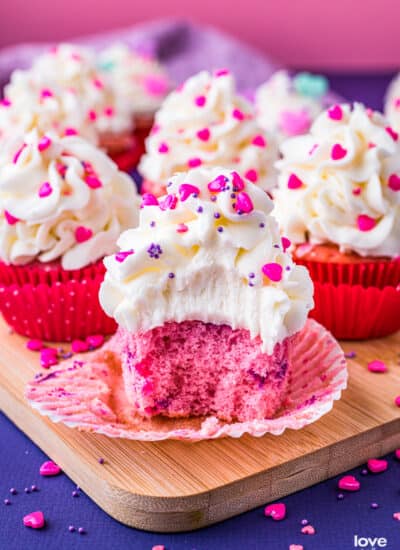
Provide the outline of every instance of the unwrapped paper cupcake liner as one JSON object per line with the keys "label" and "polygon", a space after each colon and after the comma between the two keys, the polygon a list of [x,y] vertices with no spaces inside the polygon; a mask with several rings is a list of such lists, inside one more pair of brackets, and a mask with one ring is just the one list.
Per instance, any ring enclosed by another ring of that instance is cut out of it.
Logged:
{"label": "unwrapped paper cupcake liner", "polygon": [[104,277],[104,268],[102,260],[79,270],[67,271],[62,269],[60,264],[54,263],[42,266],[37,263],[26,266],[8,266],[0,263],[0,310],[5,320],[12,329],[21,334],[33,338],[54,341],[69,341],[86,337],[92,334],[112,334],[116,329],[116,322],[104,313],[99,303],[98,292]]}
{"label": "unwrapped paper cupcake liner", "polygon": [[112,339],[100,350],[84,355],[84,361],[73,359],[66,361],[44,373],[39,373],[27,388],[27,397],[34,408],[55,422],[61,422],[71,427],[112,437],[148,441],[171,439],[194,441],[230,436],[237,438],[247,433],[260,438],[267,433],[279,435],[287,429],[299,429],[317,420],[332,409],[334,402],[339,399],[347,384],[347,368],[343,352],[338,343],[326,329],[310,318],[289,351],[289,359],[292,363],[292,374],[286,399],[281,409],[273,418],[241,422],[224,422],[213,416],[197,418],[169,418],[158,416],[143,418],[137,414],[132,414],[132,409],[126,396],[122,374],[121,360]]}

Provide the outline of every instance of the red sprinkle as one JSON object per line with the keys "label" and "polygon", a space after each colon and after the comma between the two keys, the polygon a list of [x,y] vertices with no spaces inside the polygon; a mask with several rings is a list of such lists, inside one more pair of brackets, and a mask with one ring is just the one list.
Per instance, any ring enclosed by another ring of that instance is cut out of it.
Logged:
{"label": "red sprinkle", "polygon": [[289,177],[288,182],[287,184],[288,188],[293,190],[302,187],[303,183],[302,181],[296,174],[292,173]]}
{"label": "red sprinkle", "polygon": [[208,187],[209,191],[214,192],[221,192],[225,187],[226,182],[225,180],[225,176],[221,175],[220,175],[215,178],[215,179],[208,183]]}
{"label": "red sprinkle", "polygon": [[100,179],[96,176],[93,174],[88,174],[85,178],[85,183],[92,189],[96,189],[102,187],[102,183]]}
{"label": "red sprinkle", "polygon": [[159,145],[158,150],[158,151],[160,154],[164,154],[168,153],[169,149],[168,145],[164,142],[163,142]]}
{"label": "red sprinkle", "polygon": [[22,152],[22,151],[28,146],[24,143],[18,150],[15,154],[13,158],[13,163],[15,164],[17,163],[20,156]]}
{"label": "red sprinkle", "polygon": [[281,281],[283,269],[281,265],[277,263],[273,262],[272,263],[268,263],[263,265],[262,270],[263,274],[267,277],[273,282],[277,282]]}
{"label": "red sprinkle", "polygon": [[45,88],[41,90],[41,97],[44,98],[53,97],[54,94],[53,93],[50,89]]}
{"label": "red sprinkle", "polygon": [[47,369],[54,365],[58,363],[57,353],[58,353],[56,349],[54,348],[44,348],[40,350],[40,363],[43,368]]}
{"label": "red sprinkle", "polygon": [[204,106],[206,103],[206,97],[204,96],[197,96],[194,101],[195,101],[195,104],[199,107],[204,107]]}
{"label": "red sprinkle", "polygon": [[85,352],[89,350],[89,345],[87,341],[77,339],[72,341],[71,348],[74,353],[81,353]]}
{"label": "red sprinkle", "polygon": [[157,198],[154,194],[149,193],[145,193],[142,197],[142,201],[141,206],[159,205]]}
{"label": "red sprinkle", "polygon": [[236,108],[232,111],[232,117],[240,121],[244,120],[245,116],[243,112],[240,110]]}
{"label": "red sprinkle", "polygon": [[71,127],[67,127],[69,128],[65,128],[64,132],[65,136],[70,136],[77,135],[78,133],[76,129]]}
{"label": "red sprinkle", "polygon": [[173,210],[175,209],[178,201],[178,198],[174,195],[170,194],[172,195],[167,195],[164,200],[160,202],[159,206],[161,210],[169,210],[167,209]]}
{"label": "red sprinkle", "polygon": [[313,535],[314,535],[316,531],[314,527],[311,525],[309,524],[303,527],[302,526],[301,532],[302,534]]}
{"label": "red sprinkle", "polygon": [[396,132],[390,127],[386,127],[385,129],[387,133],[391,136],[394,141],[397,141],[399,136],[400,135]]}
{"label": "red sprinkle", "polygon": [[231,173],[232,179],[233,189],[235,192],[242,191],[245,187],[245,183],[244,181],[236,171],[235,171]]}
{"label": "red sprinkle", "polygon": [[369,362],[367,366],[367,367],[370,372],[379,373],[383,373],[387,372],[388,369],[386,365],[383,361],[379,360],[374,360],[370,362]]}
{"label": "red sprinkle", "polygon": [[288,238],[283,236],[281,239],[283,249],[284,253],[291,245],[291,241]]}
{"label": "red sprinkle", "polygon": [[177,232],[180,233],[184,233],[188,231],[188,226],[182,223],[177,225]]}
{"label": "red sprinkle", "polygon": [[339,480],[338,485],[339,489],[352,492],[357,491],[360,489],[360,483],[354,476],[348,475],[343,477]]}
{"label": "red sprinkle", "polygon": [[53,190],[51,184],[48,182],[44,182],[40,187],[38,193],[38,194],[40,198],[44,198],[52,194]]}
{"label": "red sprinkle", "polygon": [[398,460],[400,460],[400,448],[395,450],[395,455]]}
{"label": "red sprinkle", "polygon": [[357,223],[359,230],[364,232],[372,230],[376,225],[376,220],[367,215],[359,215],[357,218]]}
{"label": "red sprinkle", "polygon": [[123,251],[118,252],[115,256],[115,260],[118,262],[122,263],[126,258],[134,253],[134,251],[132,248],[131,250]]}
{"label": "red sprinkle", "polygon": [[178,190],[180,197],[180,201],[184,202],[188,199],[190,195],[195,194],[200,194],[200,189],[197,187],[193,185],[186,183],[184,183],[179,186],[179,190]]}

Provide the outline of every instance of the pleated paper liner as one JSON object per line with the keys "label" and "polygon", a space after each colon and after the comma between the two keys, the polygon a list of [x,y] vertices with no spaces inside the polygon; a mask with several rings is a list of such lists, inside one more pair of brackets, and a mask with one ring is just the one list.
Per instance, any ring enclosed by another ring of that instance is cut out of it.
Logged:
{"label": "pleated paper liner", "polygon": [[104,277],[104,268],[102,260],[79,270],[69,271],[63,270],[58,262],[42,265],[37,262],[30,265],[17,267],[0,264],[0,310],[7,324],[18,333],[33,338],[54,341],[69,341],[98,333],[111,335],[116,329],[116,322],[106,315],[101,308],[98,297],[99,289]]}
{"label": "pleated paper liner", "polygon": [[194,441],[224,437],[239,437],[246,433],[259,437],[268,433],[279,435],[287,429],[299,429],[315,421],[331,410],[335,400],[339,399],[347,383],[347,369],[343,351],[329,332],[313,320],[309,320],[291,349],[289,358],[293,366],[293,374],[284,406],[273,418],[243,422],[224,422],[215,417],[173,419],[157,416],[146,419],[131,413],[131,408],[125,394],[119,355],[113,349],[113,339],[100,350],[64,362],[48,371],[39,373],[27,388],[27,397],[34,408],[55,422],[61,422],[71,427],[112,437],[148,441],[171,439]]}
{"label": "pleated paper liner", "polygon": [[314,295],[315,307],[309,315],[326,327],[337,339],[354,339],[358,340],[382,337],[395,332],[400,329],[400,283],[397,287],[389,286],[381,288],[371,286],[366,288],[360,285],[322,283],[314,280]]}

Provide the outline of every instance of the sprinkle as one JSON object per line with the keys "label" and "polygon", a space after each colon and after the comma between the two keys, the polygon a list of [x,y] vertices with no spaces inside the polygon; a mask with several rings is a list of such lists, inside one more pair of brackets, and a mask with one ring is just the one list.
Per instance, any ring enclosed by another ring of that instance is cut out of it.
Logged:
{"label": "sprinkle", "polygon": [[254,209],[254,207],[252,201],[250,197],[247,193],[243,192],[239,192],[237,195],[236,200],[235,209],[237,213],[243,213],[247,214],[251,213]]}
{"label": "sprinkle", "polygon": [[142,206],[158,205],[159,204],[157,198],[154,194],[149,193],[145,193],[142,197],[142,201],[141,206],[144,207]]}
{"label": "sprinkle", "polygon": [[13,225],[17,223],[19,220],[19,219],[15,217],[6,210],[5,209],[4,214],[5,218],[7,222],[9,225]]}
{"label": "sprinkle", "polygon": [[200,206],[197,208],[197,212],[200,213],[204,212],[203,211],[203,207],[201,206]]}
{"label": "sprinkle", "polygon": [[188,226],[182,223],[178,224],[176,231],[179,233],[184,233],[188,231]]}
{"label": "sprinkle", "polygon": [[175,274],[172,272],[171,271],[168,275],[169,278],[172,279],[175,277]]}
{"label": "sprinkle", "polygon": [[379,360],[373,360],[367,364],[367,367],[370,372],[377,373],[383,373],[387,372],[388,369],[386,365],[383,361]]}
{"label": "sprinkle", "polygon": [[353,476],[352,475],[348,475],[343,477],[338,481],[338,485],[339,489],[352,492],[357,491],[359,490],[361,485],[359,481]]}
{"label": "sprinkle", "polygon": [[225,176],[221,175],[220,175],[215,178],[215,179],[208,183],[208,187],[209,191],[214,192],[221,192],[225,187],[226,179],[225,181]]}
{"label": "sprinkle", "polygon": [[169,149],[168,145],[164,142],[163,142],[159,145],[158,150],[158,151],[160,154],[164,154],[168,153]]}
{"label": "sprinkle", "polygon": [[303,519],[302,521],[301,519],[301,525],[303,525],[303,526],[308,524],[309,523],[307,519]]}
{"label": "sprinkle", "polygon": [[200,107],[204,107],[206,103],[206,97],[204,96],[197,96],[194,101],[196,105],[196,106]]}
{"label": "sprinkle", "polygon": [[32,339],[26,342],[26,348],[32,351],[40,351],[42,348],[43,350],[44,345],[42,341],[37,339]]}
{"label": "sprinkle", "polygon": [[261,222],[259,225],[260,228],[264,228],[265,227],[265,223]]}
{"label": "sprinkle", "polygon": [[39,197],[42,198],[46,197],[52,194],[53,190],[51,184],[48,182],[44,182],[40,187],[38,193]]}
{"label": "sprinkle", "polygon": [[52,142],[50,138],[47,136],[43,136],[40,140],[38,144],[38,149],[41,153],[42,152],[49,148]]}
{"label": "sprinkle", "polygon": [[98,459],[98,463],[102,465],[106,464],[105,463],[105,459],[101,457],[99,458]]}
{"label": "sprinkle", "polygon": [[10,494],[15,495],[19,494],[18,493],[18,491],[14,488],[12,488],[9,490]]}
{"label": "sprinkle", "polygon": [[258,135],[257,135],[253,138],[251,143],[255,146],[259,147],[264,148],[266,147],[267,143],[264,137],[260,134]]}
{"label": "sprinkle", "polygon": [[60,176],[64,178],[67,170],[67,166],[61,163],[57,163],[56,165],[56,169]]}
{"label": "sprinkle", "polygon": [[79,491],[75,490],[72,492],[72,496],[75,498],[79,497],[80,495],[79,496]]}
{"label": "sprinkle", "polygon": [[41,98],[44,98],[53,97],[54,94],[53,93],[50,89],[46,88],[45,88],[40,91]]}
{"label": "sprinkle", "polygon": [[154,228],[156,226],[156,222],[155,221],[151,221],[149,225],[150,225],[150,227]]}
{"label": "sprinkle", "polygon": [[37,492],[38,491],[38,487],[36,485],[32,485],[31,487],[31,491],[33,492]]}
{"label": "sprinkle", "polygon": [[388,467],[388,463],[386,460],[382,459],[369,459],[367,463],[368,470],[372,473],[380,473],[386,471]]}
{"label": "sprinkle", "polygon": [[266,517],[270,517],[275,521],[280,521],[286,518],[286,507],[284,503],[275,503],[277,504],[272,504],[265,507],[264,510],[264,514]]}
{"label": "sprinkle", "polygon": [[400,191],[400,176],[394,173],[389,176],[388,184],[389,188],[393,190],[394,191]]}
{"label": "sprinkle", "polygon": [[299,72],[293,79],[293,84],[295,89],[299,94],[307,97],[318,98],[322,97],[323,95],[327,93],[329,86],[328,80],[321,75],[314,75],[307,72]]}
{"label": "sprinkle", "polygon": [[8,499],[4,499],[4,504],[7,505],[11,505],[11,501]]}
{"label": "sprinkle", "polygon": [[[234,170],[231,174],[232,178],[233,189],[235,192],[242,191],[245,187],[245,183],[244,181],[239,174],[235,171]],[[230,198],[236,198],[236,195],[232,197],[232,194]]]}
{"label": "sprinkle", "polygon": [[282,246],[283,250],[283,252],[287,252],[285,251],[291,246],[291,242],[288,238],[283,236],[281,239]]}
{"label": "sprinkle", "polygon": [[399,395],[395,398],[394,402],[396,406],[400,407],[400,395]]}
{"label": "sprinkle", "polygon": [[58,475],[61,473],[61,468],[54,462],[50,460],[45,462],[40,466],[39,472],[41,476],[50,477]]}
{"label": "sprinkle", "polygon": [[237,108],[235,108],[232,112],[232,117],[240,121],[244,120],[245,116],[243,112]]}
{"label": "sprinkle", "polygon": [[314,527],[311,525],[309,524],[303,527],[302,526],[301,533],[303,534],[310,535],[314,535],[316,531]]}
{"label": "sprinkle", "polygon": [[218,212],[215,212],[214,214],[214,218],[219,219],[221,216],[222,215]]}
{"label": "sprinkle", "polygon": [[42,528],[45,524],[45,519],[43,514],[41,511],[37,511],[29,514],[23,517],[23,524],[27,527],[33,528],[34,529],[38,529]]}
{"label": "sprinkle", "polygon": [[72,525],[71,524],[68,528],[68,531],[72,533],[73,532],[75,532],[76,528]]}
{"label": "sprinkle", "polygon": [[304,547],[302,545],[294,544],[290,544],[289,549],[290,550],[304,550]]}
{"label": "sprinkle", "polygon": [[355,351],[352,351],[345,353],[345,357],[351,359],[355,358],[356,357],[356,353]]}
{"label": "sprinkle", "polygon": [[57,352],[58,351],[53,348],[45,348],[40,351],[40,363],[42,367],[47,369],[54,365],[58,364]]}
{"label": "sprinkle", "polygon": [[86,532],[84,528],[80,527],[78,529],[78,533],[81,535],[86,534]]}
{"label": "sprinkle", "polygon": [[185,202],[188,198],[189,196],[193,194],[195,195],[199,195],[201,190],[197,187],[193,185],[186,183],[184,183],[179,186],[179,190],[178,190],[180,197],[180,201]]}
{"label": "sprinkle", "polygon": [[84,226],[78,226],[75,230],[75,238],[76,242],[80,243],[84,242],[88,240],[93,236],[93,232],[91,229]]}
{"label": "sprinkle", "polygon": [[66,129],[65,127],[64,134],[66,136],[73,136],[78,134],[77,130],[76,129],[71,127],[67,127]]}
{"label": "sprinkle", "polygon": [[92,82],[93,82],[93,84],[96,88],[101,89],[105,86],[104,85],[101,79],[97,78],[94,78]]}
{"label": "sprinkle", "polygon": [[273,282],[277,282],[281,281],[282,277],[282,272],[283,270],[281,265],[277,263],[273,262],[272,263],[268,263],[263,265],[262,269],[262,273],[267,277]]}
{"label": "sprinkle", "polygon": [[378,503],[374,502],[373,501],[370,505],[371,508],[373,509],[377,509],[379,507]]}
{"label": "sprinkle", "polygon": [[86,341],[91,349],[96,349],[100,347],[104,344],[105,339],[103,335],[101,334],[94,334],[86,337]]}
{"label": "sprinkle", "polygon": [[389,126],[385,128],[386,132],[391,136],[394,141],[397,141],[399,136],[399,134],[393,130],[390,126]]}
{"label": "sprinkle", "polygon": [[312,121],[307,109],[301,109],[297,111],[281,111],[280,116],[279,124],[283,132],[288,136],[294,136],[306,133],[309,129],[311,125]]}
{"label": "sprinkle", "polygon": [[292,173],[293,174],[290,174],[287,185],[288,188],[292,190],[302,187],[303,183],[302,181],[296,174]]}
{"label": "sprinkle", "polygon": [[123,251],[116,253],[115,258],[116,261],[122,263],[126,258],[134,253],[134,251],[132,248],[131,250]]}
{"label": "sprinkle", "polygon": [[339,106],[341,105],[334,105],[327,111],[328,117],[333,120],[338,121],[342,120],[343,116],[343,112],[341,107]]}
{"label": "sprinkle", "polygon": [[89,110],[88,112],[88,116],[89,120],[93,122],[94,121],[97,119],[97,115],[95,111],[93,110]]}
{"label": "sprinkle", "polygon": [[10,107],[12,103],[11,102],[8,98],[4,98],[0,100],[0,106],[5,107]]}
{"label": "sprinkle", "polygon": [[87,352],[89,349],[89,344],[85,341],[78,339],[76,339],[72,341],[71,348],[74,354],[75,353],[80,353]]}
{"label": "sprinkle", "polygon": [[178,200],[179,199],[175,196],[177,195],[167,195],[163,201],[159,204],[160,209],[164,211],[169,209],[170,210],[174,210],[176,207]]}
{"label": "sprinkle", "polygon": [[337,143],[338,144],[333,145],[332,149],[331,150],[331,156],[332,160],[339,160],[345,157],[347,153],[347,150]]}
{"label": "sprinkle", "polygon": [[257,182],[258,178],[258,172],[254,169],[250,169],[245,173],[245,177],[253,183]]}
{"label": "sprinkle", "polygon": [[159,259],[160,256],[163,252],[161,246],[155,243],[151,243],[151,244],[147,250],[149,257],[155,259]]}
{"label": "sprinkle", "polygon": [[373,229],[376,225],[376,220],[367,215],[359,215],[357,218],[357,225],[359,230],[363,232],[369,231]]}
{"label": "sprinkle", "polygon": [[250,272],[248,276],[250,279],[255,278],[255,273],[254,272]]}
{"label": "sprinkle", "polygon": [[13,158],[13,163],[15,164],[17,163],[20,156],[22,152],[27,146],[24,142],[23,145],[18,149]]}
{"label": "sprinkle", "polygon": [[393,514],[393,519],[396,519],[394,520],[400,521],[400,512],[396,512],[394,513]]}
{"label": "sprinkle", "polygon": [[24,491],[27,495],[28,494],[32,491],[27,487],[24,489]]}
{"label": "sprinkle", "polygon": [[343,500],[344,498],[344,494],[342,493],[338,493],[337,495],[337,499],[339,500]]}
{"label": "sprinkle", "polygon": [[357,187],[352,190],[352,194],[355,196],[357,196],[361,194],[362,190],[360,187]]}
{"label": "sprinkle", "polygon": [[104,108],[104,112],[103,110],[104,115],[108,117],[112,117],[114,114],[114,110],[111,106]]}
{"label": "sprinkle", "polygon": [[222,226],[218,226],[217,229],[218,232],[221,233],[225,230],[224,229]]}
{"label": "sprinkle", "polygon": [[217,77],[225,76],[230,74],[230,71],[228,69],[224,68],[220,69],[219,69],[214,72],[214,75]]}
{"label": "sprinkle", "polygon": [[96,175],[92,174],[88,174],[85,178],[85,183],[92,189],[96,189],[102,187],[102,183],[101,181]]}
{"label": "sprinkle", "polygon": [[199,166],[202,165],[202,161],[200,158],[196,157],[194,158],[189,159],[187,163],[190,168],[194,168]]}
{"label": "sprinkle", "polygon": [[197,135],[198,139],[199,139],[202,141],[208,141],[210,138],[210,131],[208,128],[204,128],[204,129],[198,131],[196,135]]}

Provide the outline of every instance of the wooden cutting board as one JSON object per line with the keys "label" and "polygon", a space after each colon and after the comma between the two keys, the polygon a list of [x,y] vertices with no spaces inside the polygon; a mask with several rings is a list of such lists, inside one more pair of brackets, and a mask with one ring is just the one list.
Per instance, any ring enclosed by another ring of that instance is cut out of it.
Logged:
{"label": "wooden cutting board", "polygon": [[[363,343],[344,343],[345,351],[355,350],[357,357],[349,362],[350,377],[349,387],[331,412],[317,422],[300,431],[287,431],[280,436],[249,437],[188,443],[173,441],[151,443],[108,439],[103,436],[79,432],[59,424],[54,424],[31,409],[23,397],[25,385],[38,369],[38,357],[25,349],[25,338],[11,334],[0,320],[0,406],[7,416],[52,458],[97,504],[113,517],[125,524],[150,531],[171,532],[196,529],[223,520],[319,482],[365,462],[368,458],[380,456],[400,446],[400,409],[394,405],[394,398],[400,394],[400,333],[387,338]],[[369,373],[365,365],[372,359],[384,359],[390,370],[384,374]],[[105,465],[98,464],[99,456],[105,459]]]}

